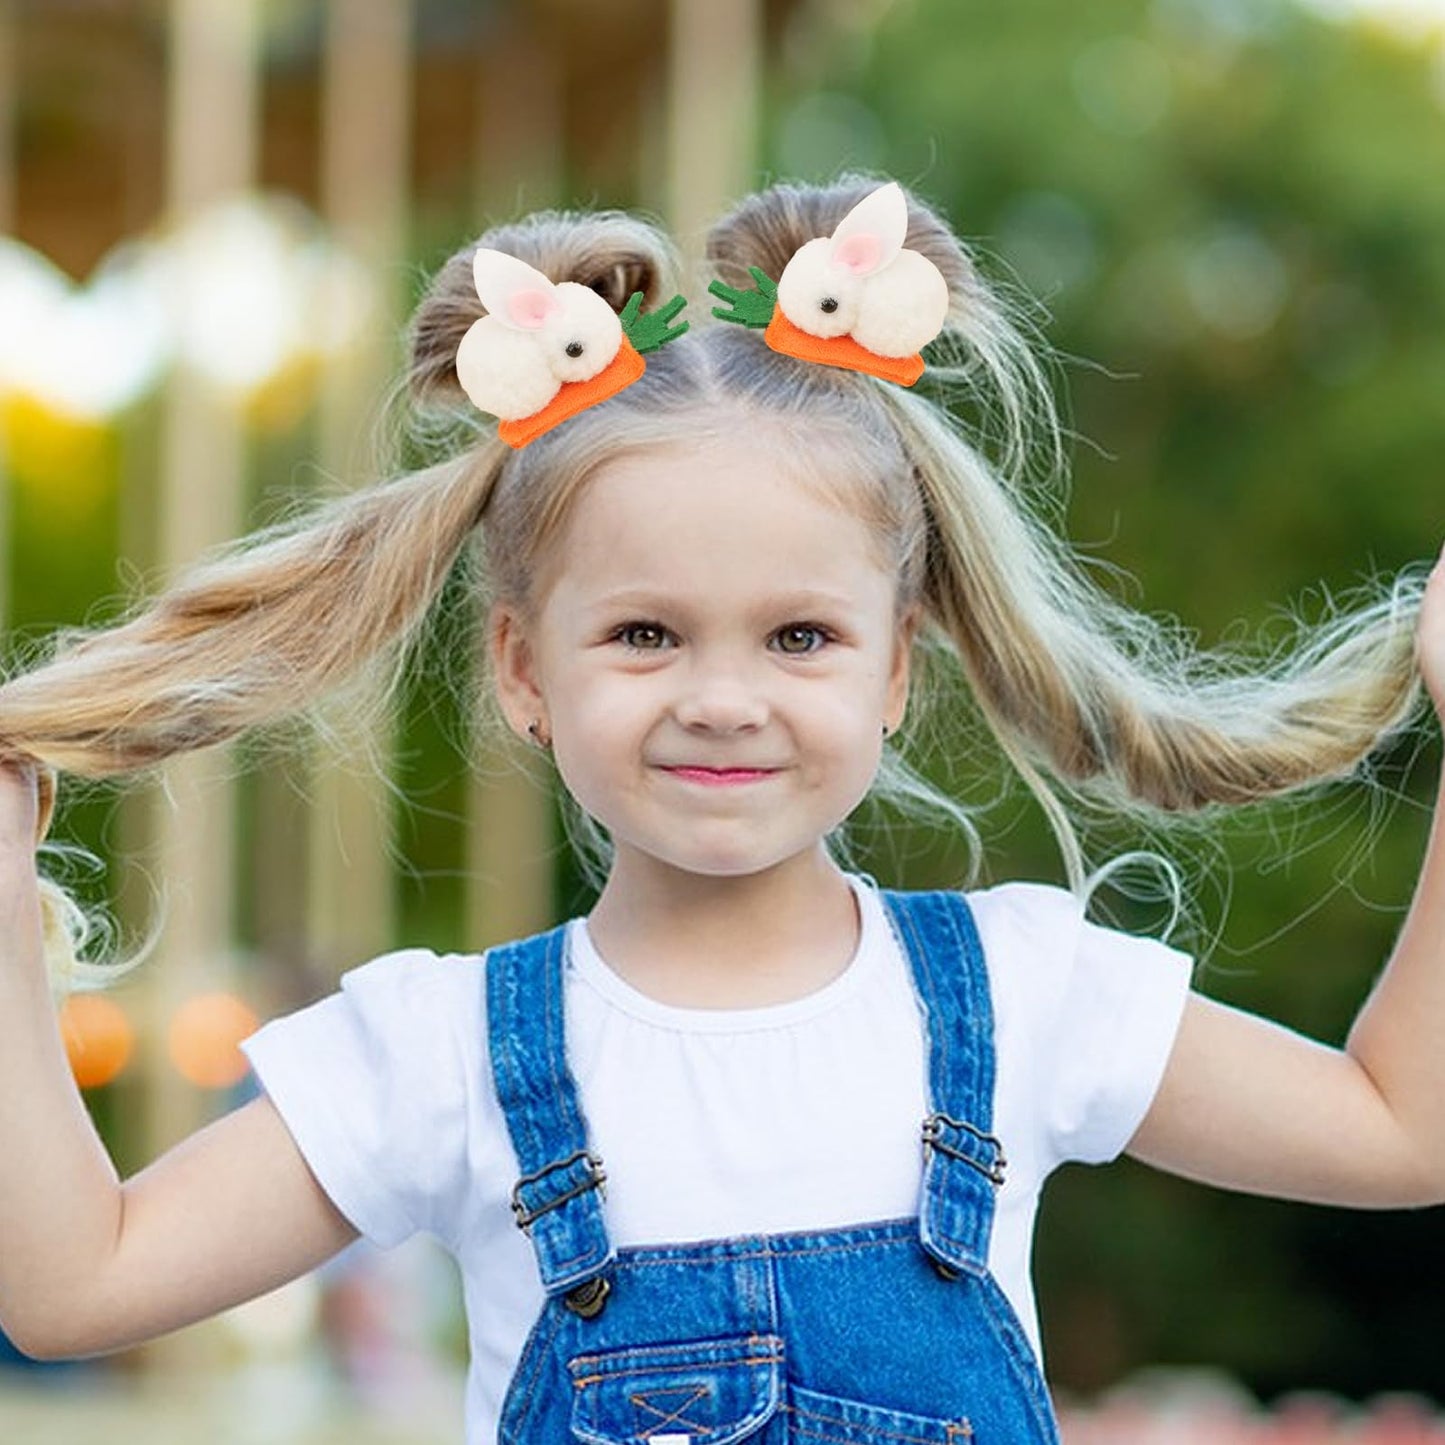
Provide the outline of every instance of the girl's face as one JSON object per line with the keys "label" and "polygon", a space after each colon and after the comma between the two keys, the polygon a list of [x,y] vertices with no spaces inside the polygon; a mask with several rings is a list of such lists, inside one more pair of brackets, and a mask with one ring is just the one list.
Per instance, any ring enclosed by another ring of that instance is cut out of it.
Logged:
{"label": "girl's face", "polygon": [[609,829],[618,866],[672,869],[715,876],[755,874],[806,854],[863,799],[879,763],[884,723],[892,732],[904,714],[914,617],[896,617],[894,577],[861,519],[768,460],[762,448],[740,440],[681,446],[608,464],[586,484],[547,564],[551,581],[528,620],[501,606],[493,614],[491,640],[500,699],[510,724],[521,736],[535,720],[550,733],[557,768],[577,802]]}

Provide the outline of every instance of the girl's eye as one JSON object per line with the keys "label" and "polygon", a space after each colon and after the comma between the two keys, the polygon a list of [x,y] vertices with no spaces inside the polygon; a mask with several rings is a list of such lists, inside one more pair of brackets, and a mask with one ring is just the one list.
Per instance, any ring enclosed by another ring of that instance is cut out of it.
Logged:
{"label": "girl's eye", "polygon": [[665,628],[655,623],[639,622],[624,625],[613,635],[626,646],[635,650],[656,650],[666,646],[668,635]]}
{"label": "girl's eye", "polygon": [[824,645],[828,639],[828,635],[822,628],[809,624],[791,624],[780,629],[775,635],[776,644],[780,651],[793,655],[804,655],[816,651]]}

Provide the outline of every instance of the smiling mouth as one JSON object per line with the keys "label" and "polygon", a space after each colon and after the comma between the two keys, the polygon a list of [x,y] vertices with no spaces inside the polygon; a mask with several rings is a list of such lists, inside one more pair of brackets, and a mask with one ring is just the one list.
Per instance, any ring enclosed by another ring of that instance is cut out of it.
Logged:
{"label": "smiling mouth", "polygon": [[742,768],[713,768],[690,766],[676,766],[663,769],[670,775],[707,786],[725,786],[756,782],[772,777],[776,769]]}

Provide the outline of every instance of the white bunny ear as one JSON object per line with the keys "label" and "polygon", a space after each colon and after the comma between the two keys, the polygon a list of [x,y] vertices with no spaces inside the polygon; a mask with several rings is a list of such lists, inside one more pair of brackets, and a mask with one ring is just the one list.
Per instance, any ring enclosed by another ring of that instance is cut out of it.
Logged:
{"label": "white bunny ear", "polygon": [[494,249],[479,248],[474,255],[473,270],[477,292],[488,313],[509,328],[521,331],[537,331],[562,305],[553,283],[539,271],[514,256]]}
{"label": "white bunny ear", "polygon": [[855,205],[834,230],[831,238],[830,263],[859,277],[875,274],[893,260],[902,248],[907,228],[907,204],[901,186],[895,181],[881,186]]}

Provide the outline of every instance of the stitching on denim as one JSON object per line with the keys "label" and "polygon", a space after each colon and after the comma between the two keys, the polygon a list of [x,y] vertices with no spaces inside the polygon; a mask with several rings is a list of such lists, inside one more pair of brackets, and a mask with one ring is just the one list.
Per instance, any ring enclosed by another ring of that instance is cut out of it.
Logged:
{"label": "stitching on denim", "polygon": [[[564,973],[566,930],[564,925],[546,934],[540,959],[540,1048],[529,1052],[527,1041],[537,1042],[535,1032],[517,1013],[515,997],[510,998],[506,1018],[520,1026],[506,1031],[503,1055],[512,1106],[506,1118],[516,1118],[523,1173],[546,1165],[554,1154],[548,1141],[555,1129],[565,1144],[579,1138],[579,1146],[587,1147],[587,1124],[581,1115],[566,1063]],[[612,1251],[601,1213],[590,1199],[584,1198],[575,1210],[562,1204],[562,1216],[545,1222],[529,1236],[545,1281],[556,1285],[560,1276],[579,1263],[597,1261],[599,1242],[604,1262]],[[526,944],[512,944],[503,950],[514,992],[528,976]],[[562,1260],[555,1256],[565,1243],[579,1243],[579,1250]],[[537,1099],[526,1086],[536,1080],[550,1093]]]}
{"label": "stitching on denim", "polygon": [[993,1290],[985,1287],[980,1290],[977,1312],[987,1323],[1016,1379],[1023,1387],[1023,1393],[1044,1440],[1057,1444],[1059,1438],[1047,1392],[1037,1359],[1024,1338],[1016,1317],[997,1283],[991,1275],[986,1277]]}
{"label": "stitching on denim", "polygon": [[724,1264],[838,1253],[852,1253],[867,1249],[895,1247],[904,1242],[911,1248],[916,1241],[891,1237],[879,1239],[784,1250],[763,1249],[758,1251],[721,1257],[711,1254],[688,1255],[654,1259],[646,1256],[636,1256],[619,1262],[619,1269],[628,1269],[674,1265],[697,1266],[716,1262]]}
{"label": "stitching on denim", "polygon": [[[814,1248],[803,1241],[820,1240],[827,1244],[845,1238],[897,1244],[917,1243],[917,1215],[913,1214],[872,1221],[863,1221],[831,1228],[738,1235],[669,1243],[625,1246],[618,1252],[620,1265],[625,1266],[632,1257],[659,1257],[665,1254],[680,1262],[713,1259],[724,1261],[759,1258],[758,1248],[772,1256],[782,1258]],[[751,1246],[743,1252],[732,1252],[740,1245]]]}
{"label": "stitching on denim", "polygon": [[[532,1401],[541,1377],[543,1365],[553,1359],[553,1345],[563,1325],[567,1323],[560,1306],[551,1310],[553,1326],[544,1341],[539,1338],[547,1321],[549,1310],[545,1305],[524,1346],[523,1353],[503,1401],[500,1422],[511,1424],[508,1420],[509,1413],[515,1413],[521,1426],[529,1426]],[[528,1380],[523,1385],[523,1370],[530,1360],[533,1366]],[[513,1434],[510,1439],[526,1439],[525,1433],[521,1435]],[[515,1391],[517,1399],[514,1407],[512,1398]]]}
{"label": "stitching on denim", "polygon": [[[913,901],[893,895],[899,901],[898,913],[917,948],[918,961],[926,978],[930,1004],[947,1001],[957,1006],[952,1012],[963,1014],[965,1022],[983,1013],[986,979],[975,927],[963,925],[967,901],[947,893],[936,892],[912,896]],[[951,991],[940,989],[927,947],[921,941],[921,925],[917,922],[914,907],[928,913],[927,921],[938,928],[965,963],[961,986]],[[984,1046],[966,1050],[968,1067],[960,1071],[960,1079],[975,1098],[970,1103],[988,1103],[990,1128],[992,1097],[988,1097]],[[953,1076],[947,1029],[940,1030],[943,1083]],[[991,1054],[991,1034],[985,1041]],[[969,1115],[979,1112],[972,1106]]]}
{"label": "stitching on denim", "polygon": [[752,1333],[733,1339],[671,1342],[584,1353],[573,1357],[570,1363],[574,1366],[604,1360],[622,1360],[640,1355],[697,1354],[700,1346],[709,1353],[726,1355],[728,1351],[743,1345],[773,1351],[782,1351],[784,1341],[778,1335]]}
{"label": "stitching on denim", "polygon": [[[922,975],[930,1052],[930,1104],[935,1110],[943,1105],[933,1086],[945,1082],[950,1075],[948,1029],[944,1026],[947,1021],[941,1018],[941,998],[930,967],[927,950],[923,945],[912,907],[908,902],[900,899],[896,910],[890,910],[908,936],[905,942],[905,955],[916,975]],[[935,1078],[932,1066],[934,1049],[941,1062]]]}
{"label": "stitching on denim", "polygon": [[[836,1442],[840,1445],[856,1445],[860,1434],[874,1439],[912,1442],[916,1445],[936,1445],[936,1437],[923,1436],[886,1429],[867,1423],[851,1421],[843,1417],[827,1416],[801,1407],[785,1404],[781,1408],[785,1411],[830,1425],[836,1425],[853,1433],[847,1438],[807,1428],[801,1422],[796,1425],[793,1433],[815,1439]],[[949,1441],[960,1437],[971,1438],[973,1434],[971,1424],[966,1421],[955,1422],[939,1421]]]}
{"label": "stitching on denim", "polygon": [[[991,1129],[995,1069],[992,1009],[985,962],[968,902],[956,894],[938,891],[924,894],[887,893],[889,915],[907,935],[903,943],[925,1004],[929,1042],[929,1090],[931,1110],[955,1108]],[[946,1162],[930,1159],[925,1164],[926,1219],[920,1216],[920,1231],[976,1257],[985,1253],[993,1221],[994,1199],[978,1199],[966,1180]],[[956,984],[941,988],[936,966],[922,937],[926,926],[937,930],[963,962]],[[951,1025],[962,1022],[967,1045],[956,1068],[950,1051]]]}
{"label": "stitching on denim", "polygon": [[640,1410],[645,1410],[659,1417],[658,1422],[640,1430],[639,1434],[644,1438],[667,1425],[681,1424],[704,1433],[713,1427],[706,1423],[688,1418],[682,1412],[698,1401],[712,1397],[713,1391],[707,1381],[692,1387],[692,1393],[675,1409],[664,1412],[665,1408],[655,1405],[647,1398],[648,1394],[678,1394],[688,1387],[663,1387],[647,1392],[634,1392],[629,1395],[629,1401]]}
{"label": "stitching on denim", "polygon": [[561,987],[561,971],[558,965],[558,936],[555,932],[546,949],[544,968],[544,1030],[546,1045],[545,1062],[551,1083],[555,1106],[553,1121],[560,1122],[565,1131],[570,1125],[563,1085],[563,1072],[565,1068],[565,1053],[559,1058],[557,1052],[558,1046],[565,1047],[565,1034],[559,1039],[556,1035],[562,1031],[554,1022],[554,1012],[559,1004],[555,994]]}
{"label": "stitching on denim", "polygon": [[[949,1046],[949,1021],[943,1017],[945,1011],[913,910],[922,905],[903,896],[891,895],[894,906],[886,909],[887,915],[897,922],[896,932],[905,935],[900,940],[911,975],[918,981],[923,1002],[928,1053],[928,1105],[931,1112],[955,1101],[946,1098],[947,1086],[952,1074]],[[929,1205],[929,1223],[936,1221],[941,1213],[947,1189],[946,1171],[930,1157],[924,1161],[925,1196]]]}
{"label": "stitching on denim", "polygon": [[589,1385],[605,1382],[629,1373],[644,1373],[675,1372],[682,1370],[707,1370],[730,1369],[740,1366],[764,1365],[782,1363],[782,1354],[744,1357],[739,1359],[693,1362],[685,1361],[673,1364],[650,1367],[643,1365],[625,1366],[619,1370],[597,1373],[579,1377],[574,1380],[574,1387],[580,1390]]}
{"label": "stitching on denim", "polygon": [[588,1259],[591,1255],[590,1249],[584,1247],[582,1251],[564,1260],[552,1260],[554,1274],[561,1274],[579,1261]]}
{"label": "stitching on denim", "polygon": [[492,951],[498,968],[496,992],[489,1000],[504,1004],[505,1019],[491,1021],[502,1026],[502,1048],[495,1054],[501,1065],[507,1097],[502,1103],[510,1133],[514,1125],[521,1137],[513,1141],[520,1156],[518,1162],[523,1174],[529,1172],[528,1163],[540,1153],[533,1118],[523,1096],[524,1066],[518,1055],[526,1051],[522,1038],[509,1027],[517,1013],[514,995],[520,976],[518,967],[522,945],[514,944]]}

